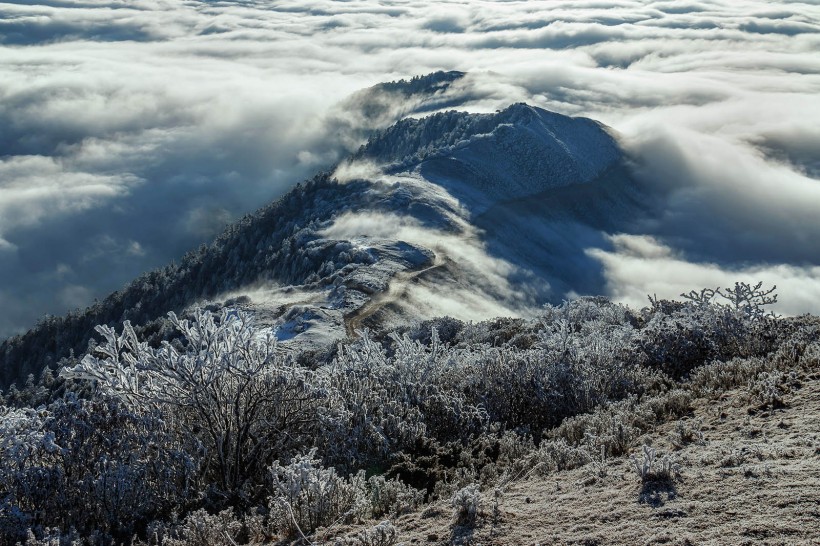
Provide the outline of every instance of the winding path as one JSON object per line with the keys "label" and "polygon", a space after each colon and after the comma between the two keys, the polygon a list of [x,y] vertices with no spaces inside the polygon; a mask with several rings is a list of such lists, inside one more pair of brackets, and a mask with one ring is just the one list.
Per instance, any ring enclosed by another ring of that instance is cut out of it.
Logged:
{"label": "winding path", "polygon": [[361,329],[365,320],[372,316],[385,306],[398,300],[405,292],[408,283],[431,271],[441,268],[445,264],[446,260],[434,251],[433,264],[427,267],[416,270],[408,270],[397,273],[391,278],[387,290],[374,296],[364,305],[344,317],[346,333],[349,339],[359,338],[357,331]]}

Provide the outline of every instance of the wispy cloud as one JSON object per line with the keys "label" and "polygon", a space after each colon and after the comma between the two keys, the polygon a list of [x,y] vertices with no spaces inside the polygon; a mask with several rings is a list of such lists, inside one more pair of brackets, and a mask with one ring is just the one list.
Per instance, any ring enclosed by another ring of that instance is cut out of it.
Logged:
{"label": "wispy cloud", "polygon": [[820,306],[820,265],[763,264],[729,267],[707,262],[692,262],[651,237],[619,234],[611,237],[615,247],[612,251],[591,248],[588,252],[603,263],[608,279],[610,293],[618,300],[638,308],[646,306],[648,295],[680,299],[679,295],[695,288],[733,287],[735,282],[740,281],[751,283],[762,281],[768,287],[777,286],[779,301],[776,307],[778,312],[793,315],[816,313]]}

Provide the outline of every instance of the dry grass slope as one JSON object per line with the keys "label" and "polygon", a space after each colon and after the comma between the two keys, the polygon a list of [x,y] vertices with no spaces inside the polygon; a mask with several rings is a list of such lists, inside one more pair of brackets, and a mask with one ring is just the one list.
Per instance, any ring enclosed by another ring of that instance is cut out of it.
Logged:
{"label": "dry grass slope", "polygon": [[[493,491],[486,492],[474,527],[456,525],[451,505],[443,500],[393,520],[401,544],[530,545],[564,544],[609,545],[667,544],[679,545],[744,544],[795,545],[820,544],[820,368],[815,360],[782,376],[780,394],[774,402],[761,395],[761,380],[716,395],[696,398],[690,415],[663,424],[637,439],[636,445],[651,445],[660,453],[671,454],[679,469],[674,480],[641,480],[628,457],[615,458],[544,476],[534,474],[507,487],[495,503]],[[331,545],[356,528],[336,528],[333,536],[316,535]],[[632,450],[640,456],[640,446]]]}

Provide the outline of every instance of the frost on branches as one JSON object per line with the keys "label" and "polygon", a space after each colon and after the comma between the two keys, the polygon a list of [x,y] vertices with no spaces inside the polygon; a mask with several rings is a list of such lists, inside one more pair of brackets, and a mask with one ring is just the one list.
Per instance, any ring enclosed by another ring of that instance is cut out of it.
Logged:
{"label": "frost on branches", "polygon": [[294,364],[279,350],[272,335],[259,336],[248,314],[225,309],[218,315],[196,309],[192,320],[180,320],[173,312],[169,315],[172,323],[184,337],[184,345],[179,348],[165,341],[157,350],[139,341],[129,323],[125,323],[121,335],[108,327],[97,327],[104,340],[74,368],[63,370],[65,378],[93,380],[102,394],[121,398],[130,405],[155,408],[174,418],[178,426],[202,443],[203,465],[224,494],[253,495],[252,491],[243,491],[251,476],[262,473],[273,461],[301,445],[311,443],[322,417],[323,399],[327,396],[326,389],[317,375]]}
{"label": "frost on branches", "polygon": [[[685,302],[656,301],[638,312],[603,298],[584,298],[545,308],[538,320],[500,319],[471,325],[447,318],[383,334],[364,332],[359,337],[323,354],[284,351],[268,331],[255,327],[251,315],[227,308],[218,313],[196,310],[186,318],[168,315],[178,336],[152,347],[126,321],[121,330],[98,326],[101,342],[50,386],[32,386],[29,408],[25,391],[10,394],[0,409],[0,546],[33,539],[92,537],[91,542],[130,543],[135,535],[151,544],[185,544],[195,539],[269,542],[277,537],[309,538],[317,529],[356,519],[391,517],[432,498],[457,498],[467,516],[474,512],[465,491],[480,494],[486,484],[529,468],[549,473],[630,452],[644,427],[667,415],[680,415],[688,407],[689,389],[727,388],[738,381],[715,367],[723,363],[762,362],[761,357],[788,346],[789,362],[796,362],[820,336],[819,328],[772,319],[762,309],[774,300],[773,292],[741,283],[732,290],[692,293]],[[751,371],[737,376],[759,378],[767,401],[785,389],[781,375],[749,365]],[[714,303],[722,295],[729,303]]]}

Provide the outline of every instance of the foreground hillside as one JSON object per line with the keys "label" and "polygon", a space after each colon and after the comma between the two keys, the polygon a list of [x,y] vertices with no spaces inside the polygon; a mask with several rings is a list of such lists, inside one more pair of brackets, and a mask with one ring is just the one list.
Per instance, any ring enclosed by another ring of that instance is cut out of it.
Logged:
{"label": "foreground hillside", "polygon": [[647,542],[665,527],[671,540],[740,542],[759,539],[792,544],[813,540],[818,498],[818,372],[820,368],[820,320],[810,316],[778,320],[764,311],[776,298],[760,287],[739,283],[733,289],[692,292],[684,303],[653,300],[650,307],[636,311],[601,298],[584,298],[545,308],[536,320],[500,319],[476,324],[445,318],[376,336],[367,332],[326,352],[301,352],[279,344],[269,329],[255,325],[253,316],[235,308],[170,316],[167,326],[177,334],[154,348],[126,322],[121,329],[99,327],[100,343],[76,364],[7,394],[0,409],[0,544],[71,542],[95,544],[130,543],[179,545],[290,543],[396,544],[404,542],[502,544],[537,542],[624,543]]}
{"label": "foreground hillside", "polygon": [[[816,352],[813,362],[803,357],[802,365],[780,364],[781,370],[768,376],[776,379],[767,385],[758,380],[741,381],[737,388],[707,392],[711,387],[691,389],[690,409],[681,416],[659,424],[634,440],[631,452],[643,463],[642,444],[671,456],[676,466],[672,479],[642,480],[628,456],[593,460],[577,469],[549,472],[537,453],[517,463],[516,473],[480,492],[475,521],[466,525],[457,521],[458,511],[449,498],[392,518],[398,544],[470,544],[493,545],[534,544],[632,545],[647,544],[696,545],[747,544],[808,545],[820,542],[820,361]],[[365,543],[357,538],[377,521],[358,526],[337,526],[320,535],[317,542],[337,543],[347,536],[352,544]],[[763,391],[773,387],[777,395],[767,400]]]}

